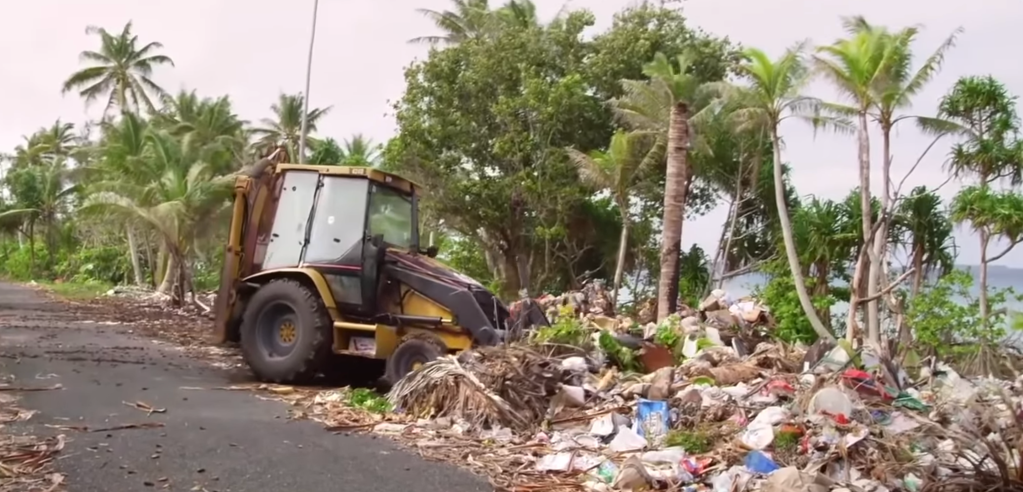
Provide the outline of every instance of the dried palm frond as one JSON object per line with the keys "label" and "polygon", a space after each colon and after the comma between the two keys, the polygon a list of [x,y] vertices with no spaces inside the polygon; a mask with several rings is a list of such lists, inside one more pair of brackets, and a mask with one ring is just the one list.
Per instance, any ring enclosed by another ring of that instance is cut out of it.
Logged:
{"label": "dried palm frond", "polygon": [[[952,473],[937,479],[933,480],[924,488],[924,492],[952,492],[982,490],[995,490],[1009,492],[1023,492],[1023,421],[1008,394],[1003,391],[1000,396],[1004,407],[988,403],[975,405],[978,416],[973,422],[965,421],[960,422],[961,430],[948,431],[948,436],[956,443],[956,451],[952,453],[950,462],[942,465]],[[1011,415],[1007,422],[1004,416],[1005,412]]]}
{"label": "dried palm frond", "polygon": [[396,408],[418,417],[451,417],[464,419],[477,428],[498,425],[520,430],[528,430],[545,419],[552,398],[556,393],[564,375],[559,361],[522,346],[498,347],[464,353],[458,357],[450,356],[436,360],[409,374],[394,386],[387,397]]}
{"label": "dried palm frond", "polygon": [[48,490],[54,490],[63,480],[63,475],[52,472],[51,467],[56,455],[65,447],[65,437],[61,435],[44,439],[39,439],[33,436],[0,436],[0,492],[12,491],[31,490],[33,485],[46,484]]}

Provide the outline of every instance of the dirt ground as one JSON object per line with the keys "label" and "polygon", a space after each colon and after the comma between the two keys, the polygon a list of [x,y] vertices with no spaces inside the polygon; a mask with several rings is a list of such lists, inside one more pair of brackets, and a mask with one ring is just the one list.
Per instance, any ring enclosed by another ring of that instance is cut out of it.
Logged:
{"label": "dirt ground", "polygon": [[[249,392],[199,391],[188,388],[221,386],[252,381],[235,350],[208,346],[204,340],[211,321],[199,316],[182,314],[128,300],[112,298],[85,302],[63,302],[36,288],[0,282],[0,375],[6,379],[0,407],[21,408],[36,412],[30,420],[8,424],[0,434],[64,435],[67,443],[54,462],[55,471],[66,475],[62,490],[89,492],[117,490],[267,491],[406,490],[445,492],[491,490],[484,480],[451,466],[427,462],[386,440],[370,436],[329,434],[317,423],[288,420],[286,404],[259,399]],[[96,429],[143,423],[149,427],[96,431]],[[137,403],[165,412],[150,412],[128,405]],[[42,391],[8,391],[13,388],[39,389],[60,387]]]}

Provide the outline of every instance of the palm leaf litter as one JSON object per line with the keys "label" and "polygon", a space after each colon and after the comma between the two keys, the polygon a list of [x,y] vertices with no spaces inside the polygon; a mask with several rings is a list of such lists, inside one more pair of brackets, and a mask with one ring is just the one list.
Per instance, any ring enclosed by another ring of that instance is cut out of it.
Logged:
{"label": "palm leaf litter", "polygon": [[448,356],[432,362],[405,378],[393,387],[388,398],[394,406],[408,414],[422,418],[454,417],[467,420],[472,427],[481,428],[505,427],[520,431],[532,430],[547,417],[552,397],[556,394],[565,375],[558,360],[549,358],[534,350],[523,346],[512,346],[483,349],[464,353],[460,357]]}

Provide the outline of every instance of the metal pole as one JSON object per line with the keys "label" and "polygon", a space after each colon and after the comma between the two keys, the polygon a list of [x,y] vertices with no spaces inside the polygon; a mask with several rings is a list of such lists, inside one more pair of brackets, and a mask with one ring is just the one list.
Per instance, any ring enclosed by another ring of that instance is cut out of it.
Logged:
{"label": "metal pole", "polygon": [[305,164],[305,155],[306,141],[308,129],[308,118],[310,93],[311,75],[317,19],[319,0],[314,0],[313,16],[307,63],[307,71],[306,76],[302,119],[298,154],[298,164]]}

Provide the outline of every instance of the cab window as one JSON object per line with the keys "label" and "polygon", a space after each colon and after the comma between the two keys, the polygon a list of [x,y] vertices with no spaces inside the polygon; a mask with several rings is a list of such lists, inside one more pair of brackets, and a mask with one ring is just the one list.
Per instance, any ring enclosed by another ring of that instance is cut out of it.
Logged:
{"label": "cab window", "polygon": [[406,249],[411,249],[413,227],[412,218],[412,202],[411,197],[389,187],[373,184],[370,191],[368,217],[369,233],[371,237],[382,233],[385,242],[394,247]]}

